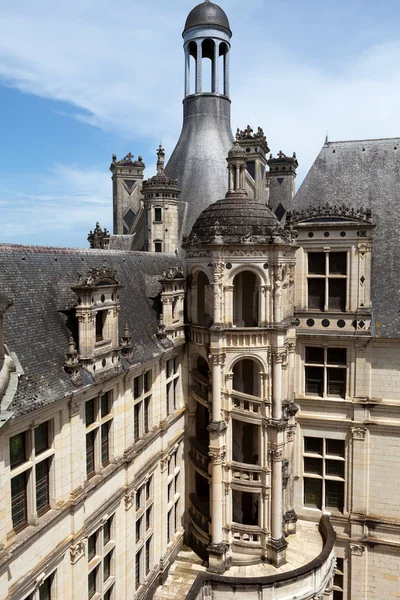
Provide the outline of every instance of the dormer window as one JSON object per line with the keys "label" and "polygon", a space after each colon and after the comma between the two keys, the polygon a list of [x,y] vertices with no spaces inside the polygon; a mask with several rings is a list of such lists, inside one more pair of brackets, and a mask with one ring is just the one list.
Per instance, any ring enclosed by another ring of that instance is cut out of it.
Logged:
{"label": "dormer window", "polygon": [[98,311],[96,314],[96,342],[100,342],[104,340],[104,334],[105,324],[107,313],[107,311]]}

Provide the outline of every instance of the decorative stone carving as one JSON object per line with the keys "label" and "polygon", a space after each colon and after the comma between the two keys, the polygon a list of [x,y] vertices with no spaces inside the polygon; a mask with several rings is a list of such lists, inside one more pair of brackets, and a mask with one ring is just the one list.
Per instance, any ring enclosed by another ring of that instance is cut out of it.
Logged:
{"label": "decorative stone carving", "polygon": [[352,431],[353,439],[361,440],[364,441],[366,437],[367,429],[363,427],[354,427],[356,428],[352,428]]}
{"label": "decorative stone carving", "polygon": [[211,433],[220,433],[224,432],[227,428],[227,424],[226,423],[222,421],[218,422],[214,421],[212,421],[207,425],[207,430]]}
{"label": "decorative stone carving", "polygon": [[283,264],[278,263],[274,263],[272,266],[275,282],[282,281],[283,281],[284,277],[284,273],[285,267]]}
{"label": "decorative stone carving", "polygon": [[81,540],[75,544],[70,546],[70,553],[71,563],[74,564],[85,554],[85,540]]}
{"label": "decorative stone carving", "polygon": [[273,462],[281,462],[283,459],[283,450],[279,449],[274,449],[270,450],[270,455]]}
{"label": "decorative stone carving", "polygon": [[207,547],[207,551],[210,553],[215,554],[213,555],[223,556],[229,548],[229,544],[224,542],[220,542],[222,543],[215,544],[211,544]]}
{"label": "decorative stone carving", "polygon": [[160,468],[162,473],[165,472],[168,467],[168,463],[169,463],[171,457],[169,456],[167,456],[160,460]]}
{"label": "decorative stone carving", "polygon": [[224,463],[226,455],[226,450],[227,449],[223,448],[221,449],[211,450],[209,453],[209,457],[211,458],[214,465],[221,465]]}
{"label": "decorative stone carving", "polygon": [[120,346],[122,355],[128,357],[132,355],[133,347],[132,337],[130,334],[129,329],[127,324],[124,329],[124,332],[120,342]]}
{"label": "decorative stone carving", "polygon": [[125,510],[128,510],[133,506],[134,502],[135,492],[133,491],[130,492],[125,494],[124,498],[125,504]]}
{"label": "decorative stone carving", "polygon": [[99,222],[96,222],[96,226],[93,232],[90,230],[87,238],[91,249],[108,249],[110,241],[110,233],[105,227],[103,231],[100,226]]}
{"label": "decorative stone carving", "polygon": [[365,546],[361,544],[350,544],[350,551],[352,555],[358,556],[362,556],[364,552],[365,548]]}
{"label": "decorative stone carving", "polygon": [[80,405],[78,402],[71,400],[69,403],[69,412],[70,418],[79,414],[80,412]]}
{"label": "decorative stone carving", "polygon": [[295,430],[294,428],[290,428],[287,432],[287,436],[286,438],[288,443],[293,442],[295,438]]}
{"label": "decorative stone carving", "polygon": [[298,519],[296,512],[292,508],[292,510],[287,511],[284,516],[284,522],[287,523],[296,523]]}
{"label": "decorative stone carving", "polygon": [[277,351],[279,352],[272,352],[271,354],[273,363],[275,364],[279,363],[283,363],[286,357],[286,352],[282,351]]}
{"label": "decorative stone carving", "polygon": [[361,222],[370,223],[372,222],[372,218],[371,209],[354,209],[345,204],[339,205],[331,205],[327,202],[325,205],[309,208],[303,211],[294,211],[290,214],[288,211],[286,219],[287,221],[289,215],[290,220],[296,223],[313,220],[314,219],[324,217],[342,217],[345,219],[349,219]]}
{"label": "decorative stone carving", "polygon": [[162,276],[160,281],[167,280],[181,279],[184,278],[184,273],[183,269],[180,265],[176,265],[176,267],[171,267],[167,270],[163,268],[162,275]]}
{"label": "decorative stone carving", "polygon": [[94,287],[99,283],[104,281],[108,285],[119,285],[119,282],[117,278],[117,274],[116,270],[108,268],[104,266],[100,269],[94,268],[89,270],[85,275],[78,273],[78,284],[71,289],[85,287],[89,288]]}
{"label": "decorative stone carving", "polygon": [[223,367],[225,363],[226,355],[227,354],[222,353],[220,354],[211,354],[209,355],[209,359],[213,366],[219,366]]}

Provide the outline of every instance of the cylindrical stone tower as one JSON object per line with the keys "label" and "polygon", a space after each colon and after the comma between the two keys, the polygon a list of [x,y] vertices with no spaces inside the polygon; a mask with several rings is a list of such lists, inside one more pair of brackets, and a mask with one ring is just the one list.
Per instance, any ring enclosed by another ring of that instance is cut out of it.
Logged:
{"label": "cylindrical stone tower", "polygon": [[180,138],[166,168],[166,174],[173,179],[178,179],[182,191],[180,207],[180,236],[189,234],[196,219],[205,208],[226,194],[227,188],[225,159],[233,142],[230,117],[231,109],[229,95],[229,68],[231,31],[228,19],[224,11],[214,3],[207,0],[194,8],[187,18],[183,34],[185,59],[185,96],[183,102],[183,126]]}

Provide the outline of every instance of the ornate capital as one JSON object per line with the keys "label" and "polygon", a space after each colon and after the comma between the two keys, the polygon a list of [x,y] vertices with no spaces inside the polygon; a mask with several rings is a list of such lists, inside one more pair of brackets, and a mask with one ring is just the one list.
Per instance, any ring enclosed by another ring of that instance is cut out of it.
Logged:
{"label": "ornate capital", "polygon": [[271,353],[273,364],[276,364],[283,363],[286,357],[286,352],[282,351],[277,351]]}
{"label": "ornate capital", "polygon": [[273,275],[274,273],[275,282],[279,282],[283,281],[284,277],[285,264],[275,263],[272,265]]}
{"label": "ornate capital", "polygon": [[85,540],[81,540],[75,544],[70,546],[70,554],[71,564],[75,564],[84,554],[85,552]]}
{"label": "ornate capital", "polygon": [[293,428],[292,430],[292,428],[287,431],[287,442],[293,442],[295,438],[295,429]]}
{"label": "ornate capital", "polygon": [[224,463],[226,455],[226,450],[227,449],[223,448],[221,449],[210,450],[209,455],[214,465],[221,465]]}
{"label": "ornate capital", "polygon": [[209,355],[209,359],[212,364],[212,366],[224,366],[226,357],[226,354],[220,353],[222,354],[211,354]]}
{"label": "ornate capital", "polygon": [[364,441],[366,437],[367,429],[364,427],[355,427],[353,428],[352,429],[352,433],[353,439],[361,440]]}
{"label": "ornate capital", "polygon": [[283,450],[279,449],[274,449],[270,450],[270,455],[273,462],[282,462],[283,460]]}
{"label": "ornate capital", "polygon": [[361,544],[350,544],[350,551],[352,555],[358,556],[362,556],[364,552],[365,548],[365,546]]}
{"label": "ornate capital", "polygon": [[224,262],[214,262],[213,265],[213,283],[217,285],[218,284],[222,283],[224,276],[225,266]]}
{"label": "ornate capital", "polygon": [[165,472],[168,467],[168,464],[171,458],[171,456],[167,456],[160,460],[160,468],[162,473]]}

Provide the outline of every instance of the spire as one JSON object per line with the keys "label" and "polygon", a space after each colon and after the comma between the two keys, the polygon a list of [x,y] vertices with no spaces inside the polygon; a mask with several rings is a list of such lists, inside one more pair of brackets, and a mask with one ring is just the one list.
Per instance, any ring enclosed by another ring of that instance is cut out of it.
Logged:
{"label": "spire", "polygon": [[326,147],[329,143],[328,136],[328,132],[326,132],[326,135],[324,144]]}
{"label": "spire", "polygon": [[161,142],[157,151],[158,160],[157,161],[157,174],[160,175],[164,175],[165,155],[165,151],[162,146]]}

